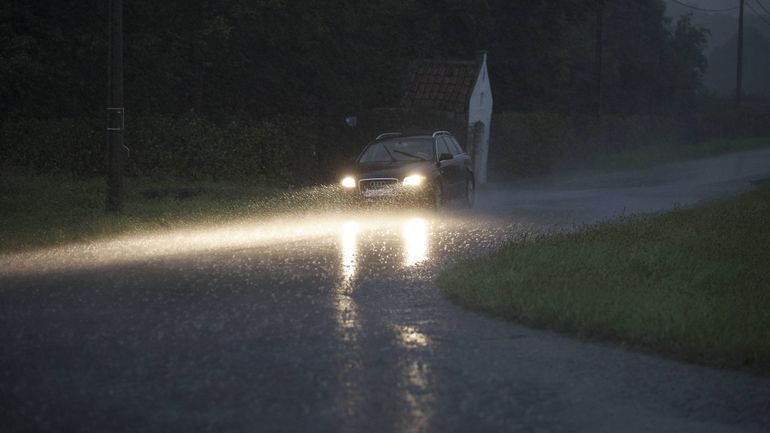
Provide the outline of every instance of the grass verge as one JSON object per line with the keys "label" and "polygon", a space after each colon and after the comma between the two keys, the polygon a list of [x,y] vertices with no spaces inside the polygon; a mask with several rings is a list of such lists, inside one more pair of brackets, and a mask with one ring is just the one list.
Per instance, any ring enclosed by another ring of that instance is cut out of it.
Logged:
{"label": "grass verge", "polygon": [[770,187],[766,185],[737,198],[650,217],[632,219],[590,227],[578,232],[552,235],[532,241],[509,245],[492,255],[450,268],[439,276],[437,283],[448,297],[462,306],[531,325],[553,329],[588,338],[618,341],[637,348],[648,349],[685,360],[720,367],[744,369],[766,374],[770,372]]}
{"label": "grass verge", "polygon": [[345,198],[332,186],[290,190],[283,187],[245,181],[235,182],[184,182],[179,180],[125,179],[125,210],[118,214],[106,213],[104,204],[106,187],[103,179],[82,180],[60,175],[32,175],[18,169],[5,167],[0,174],[0,252],[9,252],[76,241],[88,240],[114,235],[201,224],[223,222],[237,218],[289,211],[294,212],[337,205]]}
{"label": "grass verge", "polygon": [[650,167],[662,163],[690,160],[730,153],[770,147],[770,137],[761,137],[757,138],[729,139],[716,139],[690,144],[683,144],[673,145],[669,143],[647,146],[618,153],[601,154],[587,161],[577,168],[593,170],[600,169],[611,170],[638,169]]}

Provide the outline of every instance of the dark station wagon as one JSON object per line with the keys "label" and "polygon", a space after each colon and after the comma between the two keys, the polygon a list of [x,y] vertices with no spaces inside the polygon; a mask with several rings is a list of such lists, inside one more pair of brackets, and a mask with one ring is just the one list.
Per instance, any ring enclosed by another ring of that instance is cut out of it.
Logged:
{"label": "dark station wagon", "polygon": [[355,190],[363,200],[397,199],[415,199],[434,207],[440,207],[449,200],[462,200],[463,206],[470,207],[474,204],[475,186],[471,159],[462,149],[454,137],[448,131],[438,131],[430,135],[417,135],[405,136],[400,133],[387,133],[381,134],[366,146],[355,161],[355,166],[341,181],[342,186],[350,190]]}

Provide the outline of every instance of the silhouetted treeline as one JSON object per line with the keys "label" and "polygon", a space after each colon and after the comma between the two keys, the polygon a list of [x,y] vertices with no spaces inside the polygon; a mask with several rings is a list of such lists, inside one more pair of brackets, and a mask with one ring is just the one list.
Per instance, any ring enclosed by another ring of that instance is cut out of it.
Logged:
{"label": "silhouetted treeline", "polygon": [[[665,19],[662,0],[587,1],[569,0],[375,0],[364,1],[320,0],[132,0],[124,2],[126,105],[129,113],[192,113],[213,117],[258,118],[280,114],[321,115],[352,113],[368,108],[398,105],[402,79],[411,60],[418,58],[471,58],[479,48],[488,50],[496,111],[592,112],[598,103],[596,43],[601,43],[601,107],[609,113],[670,113],[690,110],[706,64],[702,51],[706,35],[684,18],[673,24]],[[0,7],[0,115],[16,114],[51,118],[101,115],[106,104],[107,4],[105,0],[67,0],[51,1],[5,0]],[[597,16],[602,13],[603,35],[597,40]]]}

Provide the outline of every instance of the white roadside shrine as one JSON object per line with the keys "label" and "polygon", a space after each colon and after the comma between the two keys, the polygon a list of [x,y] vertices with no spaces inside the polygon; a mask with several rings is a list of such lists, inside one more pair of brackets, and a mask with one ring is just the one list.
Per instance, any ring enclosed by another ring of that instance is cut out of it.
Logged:
{"label": "white roadside shrine", "polygon": [[466,129],[465,146],[474,163],[474,171],[477,184],[484,184],[487,180],[487,163],[493,100],[487,67],[487,52],[478,52],[476,61],[421,60],[414,63],[401,103],[402,107],[411,110],[442,113],[464,125]]}

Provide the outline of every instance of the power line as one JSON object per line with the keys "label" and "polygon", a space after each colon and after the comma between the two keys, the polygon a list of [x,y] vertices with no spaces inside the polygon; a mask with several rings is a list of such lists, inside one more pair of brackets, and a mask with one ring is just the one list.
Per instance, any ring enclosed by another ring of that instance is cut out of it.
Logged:
{"label": "power line", "polygon": [[739,8],[738,6],[733,7],[729,8],[719,9],[714,9],[702,8],[688,4],[678,0],[670,0],[673,2],[685,7],[695,10],[705,12],[726,12],[735,10]]}
{"label": "power line", "polygon": [[770,11],[767,10],[760,0],[755,0],[755,2],[766,14],[770,15]]}
{"label": "power line", "polygon": [[746,4],[756,15],[759,18],[766,24],[770,26],[770,20],[769,20],[763,15],[754,8],[751,3],[747,2]]}

